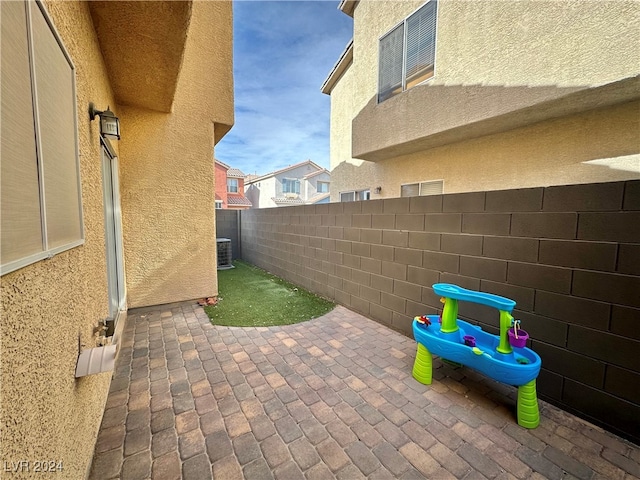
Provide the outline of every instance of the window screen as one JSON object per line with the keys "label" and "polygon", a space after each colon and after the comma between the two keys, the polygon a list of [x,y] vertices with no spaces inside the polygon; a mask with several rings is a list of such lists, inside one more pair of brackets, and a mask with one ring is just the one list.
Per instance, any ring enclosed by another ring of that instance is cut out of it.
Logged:
{"label": "window screen", "polygon": [[25,6],[22,2],[0,2],[2,22],[1,27],[1,134],[1,222],[0,235],[1,259],[3,265],[42,252],[43,248],[42,226],[40,212],[40,189],[38,179],[38,167],[36,150],[27,31],[27,22]]}
{"label": "window screen", "polygon": [[403,185],[401,187],[401,197],[407,197],[418,196],[420,191],[418,182],[413,184],[409,184]]}
{"label": "window screen", "polygon": [[355,192],[351,191],[353,192],[344,192],[340,194],[340,201],[343,202],[351,202],[355,201]]}
{"label": "window screen", "polygon": [[420,196],[433,195],[438,195],[443,193],[443,183],[442,179],[437,181],[422,182],[420,185]]}
{"label": "window screen", "polygon": [[405,89],[421,82],[433,75],[435,48],[436,20],[436,1],[431,1],[407,19],[406,65],[405,70]]}
{"label": "window screen", "polygon": [[73,81],[73,71],[37,4],[31,2],[35,71],[41,153],[40,157],[44,174],[46,219],[47,233],[49,249],[65,245],[81,237],[81,221],[78,201],[79,191],[77,168],[75,133],[75,107]]}
{"label": "window screen", "polygon": [[402,91],[403,69],[403,52],[404,30],[404,24],[401,24],[380,40],[379,61],[379,89],[378,102],[382,102],[393,95]]}

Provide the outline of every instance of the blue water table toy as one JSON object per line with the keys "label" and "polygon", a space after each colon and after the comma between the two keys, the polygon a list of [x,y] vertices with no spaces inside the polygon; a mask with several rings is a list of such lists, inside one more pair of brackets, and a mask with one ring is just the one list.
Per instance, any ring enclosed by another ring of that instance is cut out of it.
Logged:
{"label": "blue water table toy", "polygon": [[[415,317],[413,324],[414,337],[418,344],[416,357],[413,370],[413,377],[419,382],[427,385],[432,383],[432,354],[440,356],[444,360],[468,366],[497,381],[518,387],[517,413],[518,425],[531,429],[539,425],[539,413],[536,389],[536,380],[541,367],[541,359],[535,352],[525,346],[529,335],[519,328],[519,320],[514,320],[511,314],[516,303],[512,300],[497,295],[469,290],[450,284],[438,283],[433,285],[434,292],[441,297],[444,307],[441,315],[426,315]],[[500,323],[500,336],[485,332],[479,327],[458,319],[458,301],[467,301],[495,308],[499,311]]]}

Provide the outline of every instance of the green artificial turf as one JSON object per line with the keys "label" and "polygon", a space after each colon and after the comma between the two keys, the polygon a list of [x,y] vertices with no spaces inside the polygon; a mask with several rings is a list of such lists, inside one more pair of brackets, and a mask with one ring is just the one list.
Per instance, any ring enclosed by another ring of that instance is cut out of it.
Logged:
{"label": "green artificial turf", "polygon": [[332,310],[335,305],[329,301],[285,281],[261,269],[241,261],[234,261],[234,269],[218,271],[219,294],[216,306],[206,306],[204,310],[215,325],[247,327],[285,325],[297,323],[321,316]]}

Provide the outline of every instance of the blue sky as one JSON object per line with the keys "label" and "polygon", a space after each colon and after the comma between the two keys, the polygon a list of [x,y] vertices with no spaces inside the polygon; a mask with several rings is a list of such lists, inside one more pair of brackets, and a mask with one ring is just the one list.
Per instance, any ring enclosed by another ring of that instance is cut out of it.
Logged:
{"label": "blue sky", "polygon": [[253,1],[235,0],[234,5],[234,70],[235,92],[235,126],[215,147],[215,158],[248,174],[263,174],[309,159],[329,169],[329,131],[330,97],[320,92],[320,87],[352,36],[352,19],[337,9],[339,0],[311,1]]}

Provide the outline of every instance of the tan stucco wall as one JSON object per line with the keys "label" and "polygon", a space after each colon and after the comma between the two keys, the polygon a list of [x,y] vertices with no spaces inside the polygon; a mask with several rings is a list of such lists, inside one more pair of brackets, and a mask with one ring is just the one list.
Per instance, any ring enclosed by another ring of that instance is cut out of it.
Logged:
{"label": "tan stucco wall", "polygon": [[[99,133],[97,122],[89,122],[87,111],[90,100],[101,108],[115,104],[86,4],[77,2],[46,2],[46,7],[76,67],[79,149],[80,155],[84,229],[86,239],[83,245],[1,277],[0,348],[1,387],[0,396],[0,462],[32,461],[53,460],[62,461],[63,471],[52,475],[58,478],[77,479],[84,478],[91,461],[110,381],[109,373],[74,379],[74,373],[80,344],[84,349],[97,346],[92,328],[108,314]],[[15,475],[5,472],[1,464],[0,478],[32,478],[37,474],[25,472]]]}
{"label": "tan stucco wall", "polygon": [[122,212],[128,299],[130,308],[217,295],[215,224],[215,190],[213,153],[214,143],[214,123],[233,124],[232,53],[231,2],[194,2],[182,67],[172,111],[169,115],[133,107],[121,107],[122,137],[120,144]]}
{"label": "tan stucco wall", "polygon": [[[539,86],[543,85],[572,86],[602,84],[637,74],[640,63],[640,51],[636,47],[640,42],[640,6],[636,0],[592,1],[583,2],[567,1],[439,0],[437,29],[435,73],[432,84],[461,85]],[[361,0],[354,12],[354,65],[358,80],[354,93],[356,108],[360,109],[377,93],[379,38],[422,5],[425,0],[382,1],[378,0]]]}
{"label": "tan stucco wall", "polygon": [[330,202],[340,202],[340,194],[345,191],[370,189],[372,198],[383,198],[385,192],[375,194],[375,186],[382,186],[383,180],[380,176],[380,170],[374,163],[351,158],[352,144],[352,120],[357,111],[354,105],[354,97],[352,93],[358,83],[354,81],[354,70],[353,63],[345,72],[336,84],[331,92],[330,141],[330,165],[332,175],[330,189]]}
{"label": "tan stucco wall", "polygon": [[[640,153],[638,102],[555,119],[505,132],[372,163],[352,158],[352,120],[377,93],[379,38],[422,5],[425,0],[387,1],[361,0],[354,12],[354,55],[352,64],[331,91],[331,201],[339,201],[339,192],[370,188],[375,199],[374,187],[383,186],[380,197],[400,196],[400,183],[445,179],[445,192],[511,188],[522,186],[563,184],[638,178],[639,173],[580,163],[586,161]],[[640,41],[640,4],[634,1],[590,2],[477,1],[439,0],[435,75],[429,84],[451,86],[472,85],[518,87],[550,85],[564,87],[600,84],[636,75],[640,64],[640,51],[635,47]],[[401,129],[403,124],[390,117],[389,129]],[[626,158],[627,166],[637,164],[638,160]]]}
{"label": "tan stucco wall", "polygon": [[332,171],[332,201],[338,201],[339,197],[334,200],[334,193],[343,190],[367,188],[383,187],[380,197],[399,197],[401,184],[444,179],[444,192],[449,193],[503,189],[521,187],[543,186],[625,180],[640,178],[640,102],[631,102],[622,105],[589,111],[581,114],[545,122],[499,134],[487,136],[379,162],[343,162]]}

